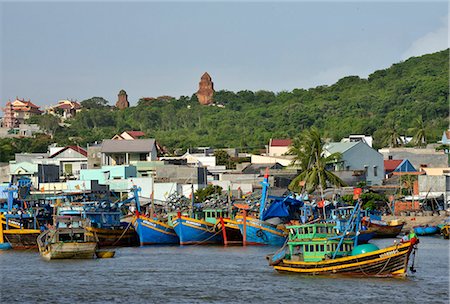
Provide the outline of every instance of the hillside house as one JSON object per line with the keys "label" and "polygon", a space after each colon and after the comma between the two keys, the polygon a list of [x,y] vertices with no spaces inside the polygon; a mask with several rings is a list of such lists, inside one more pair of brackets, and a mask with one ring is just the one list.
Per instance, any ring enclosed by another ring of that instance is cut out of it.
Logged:
{"label": "hillside house", "polygon": [[101,146],[102,162],[103,165],[128,165],[132,161],[153,161],[157,160],[157,149],[155,139],[145,139],[123,140],[104,140]]}
{"label": "hillside house", "polygon": [[125,131],[120,134],[117,134],[111,139],[116,140],[131,140],[140,139],[144,137],[145,135],[145,133],[141,131]]}
{"label": "hillside house", "polygon": [[47,113],[61,117],[64,119],[70,118],[75,116],[77,112],[81,111],[81,106],[78,102],[70,100],[60,100],[57,105],[50,107],[47,111]]}
{"label": "hillside house", "polygon": [[292,139],[271,139],[270,138],[269,143],[267,150],[267,155],[270,156],[281,156],[287,153],[289,149],[289,147],[292,143]]}
{"label": "hillside house", "polygon": [[325,156],[327,156],[337,152],[341,154],[341,159],[337,161],[332,166],[337,173],[344,174],[346,172],[351,173],[349,176],[361,175],[368,185],[381,185],[384,178],[384,166],[383,155],[378,152],[362,141],[358,142],[333,142],[326,144],[324,148],[325,152]]}

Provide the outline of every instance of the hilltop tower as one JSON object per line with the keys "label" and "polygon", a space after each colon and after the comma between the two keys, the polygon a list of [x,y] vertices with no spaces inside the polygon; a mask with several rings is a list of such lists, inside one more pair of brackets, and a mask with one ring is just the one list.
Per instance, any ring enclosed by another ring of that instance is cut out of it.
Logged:
{"label": "hilltop tower", "polygon": [[116,103],[116,107],[120,109],[124,109],[129,107],[130,106],[127,98],[128,97],[126,91],[122,89],[119,93],[118,96],[118,100]]}
{"label": "hilltop tower", "polygon": [[199,89],[197,92],[197,97],[201,105],[208,105],[212,103],[213,102],[214,86],[214,85],[210,76],[206,71],[202,76],[200,81],[199,84]]}

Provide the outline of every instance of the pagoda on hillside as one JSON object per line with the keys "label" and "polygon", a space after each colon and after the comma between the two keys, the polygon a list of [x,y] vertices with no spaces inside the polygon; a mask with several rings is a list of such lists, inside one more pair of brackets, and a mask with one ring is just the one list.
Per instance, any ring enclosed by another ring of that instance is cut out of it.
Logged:
{"label": "pagoda on hillside", "polygon": [[5,108],[3,108],[4,114],[3,123],[3,127],[9,128],[13,128],[18,127],[28,119],[35,115],[39,115],[42,114],[40,107],[34,104],[29,100],[22,99],[16,98],[14,102],[8,101]]}
{"label": "pagoda on hillside", "polygon": [[200,104],[204,105],[208,105],[212,103],[213,103],[214,87],[214,85],[210,76],[206,71],[202,76],[200,81],[199,84],[199,89],[196,94]]}

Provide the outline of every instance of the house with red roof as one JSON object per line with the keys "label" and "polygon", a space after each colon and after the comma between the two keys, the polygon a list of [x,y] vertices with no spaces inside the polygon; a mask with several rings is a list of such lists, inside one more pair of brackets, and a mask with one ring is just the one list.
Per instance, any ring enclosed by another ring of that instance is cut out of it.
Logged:
{"label": "house with red roof", "polygon": [[42,113],[39,106],[36,105],[29,100],[27,101],[23,99],[16,98],[13,102],[9,101],[6,103],[6,107],[2,109],[4,113],[3,122],[3,126],[10,129],[18,127],[22,124],[28,119],[35,115],[41,115]]}
{"label": "house with red roof", "polygon": [[78,102],[70,100],[60,100],[57,105],[50,107],[46,112],[50,114],[59,116],[65,119],[73,117],[80,111],[81,111],[82,106]]}
{"label": "house with red roof", "polygon": [[46,162],[55,164],[59,166],[60,174],[60,179],[78,179],[80,175],[80,169],[87,169],[88,155],[87,151],[83,148],[78,146],[70,146],[62,147],[50,146],[48,161]]}
{"label": "house with red roof", "polygon": [[386,159],[388,160],[384,160],[384,164],[385,174],[386,178],[388,178],[393,174],[397,173],[413,172],[417,172],[417,171],[414,166],[410,163],[408,159]]}
{"label": "house with red roof", "polygon": [[267,155],[270,156],[281,156],[287,153],[289,149],[289,147],[292,143],[292,139],[274,139],[270,138],[269,143],[267,150]]}
{"label": "house with red roof", "polygon": [[134,140],[143,138],[145,135],[145,133],[141,131],[125,131],[120,134],[116,134],[112,139],[115,140]]}

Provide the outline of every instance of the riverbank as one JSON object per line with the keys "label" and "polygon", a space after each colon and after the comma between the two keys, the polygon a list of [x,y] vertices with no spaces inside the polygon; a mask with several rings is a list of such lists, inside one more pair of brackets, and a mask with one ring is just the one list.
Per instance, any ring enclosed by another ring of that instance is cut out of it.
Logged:
{"label": "riverbank", "polygon": [[444,216],[438,215],[440,216],[383,216],[382,219],[386,221],[391,221],[389,220],[397,219],[406,223],[404,226],[402,231],[404,232],[408,231],[415,226],[422,225],[436,226],[437,225],[442,223],[448,216]]}

